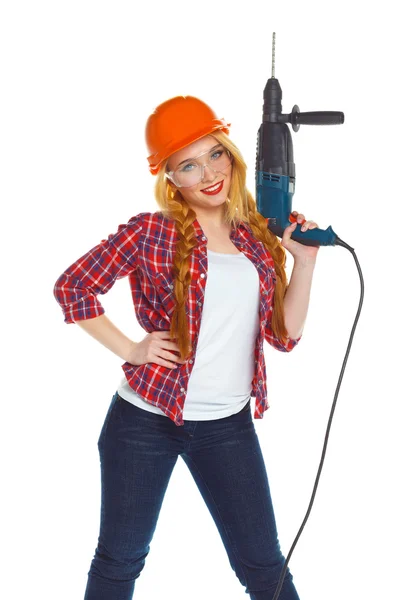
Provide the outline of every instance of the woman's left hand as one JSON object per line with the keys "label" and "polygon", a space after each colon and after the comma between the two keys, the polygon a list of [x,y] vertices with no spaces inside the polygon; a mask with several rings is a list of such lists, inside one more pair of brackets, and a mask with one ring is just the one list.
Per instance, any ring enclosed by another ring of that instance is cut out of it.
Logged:
{"label": "woman's left hand", "polygon": [[296,223],[300,224],[304,223],[301,228],[303,232],[308,229],[313,229],[319,226],[317,223],[310,220],[305,221],[305,216],[293,210],[292,215],[296,218],[296,222],[287,227],[284,232],[281,242],[282,246],[292,254],[295,259],[300,259],[304,260],[309,259],[315,260],[320,247],[321,246],[308,246],[291,239],[291,235],[296,228]]}

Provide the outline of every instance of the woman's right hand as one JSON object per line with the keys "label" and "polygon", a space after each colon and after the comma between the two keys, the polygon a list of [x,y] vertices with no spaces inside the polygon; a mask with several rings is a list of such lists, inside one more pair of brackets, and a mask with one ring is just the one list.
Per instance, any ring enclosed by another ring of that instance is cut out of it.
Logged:
{"label": "woman's right hand", "polygon": [[137,366],[152,362],[169,368],[173,368],[186,362],[181,359],[179,355],[175,354],[170,351],[174,351],[180,354],[179,349],[176,343],[171,341],[169,331],[156,331],[147,334],[141,342],[134,343],[128,361],[131,364]]}

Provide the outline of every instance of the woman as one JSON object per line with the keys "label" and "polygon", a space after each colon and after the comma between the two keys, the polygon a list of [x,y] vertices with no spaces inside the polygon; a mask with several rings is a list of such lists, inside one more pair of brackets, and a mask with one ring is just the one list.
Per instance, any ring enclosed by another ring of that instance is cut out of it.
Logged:
{"label": "woman", "polygon": [[[290,239],[296,223],[286,228],[281,242],[268,230],[266,219],[257,212],[255,201],[245,187],[246,166],[239,151],[228,137],[229,125],[198,98],[180,96],[162,103],[148,119],[146,130],[150,170],[157,176],[155,193],[160,212],[138,214],[65,270],[54,285],[54,295],[61,306],[67,323],[75,322],[123,360],[124,376],[111,401],[98,441],[101,464],[102,487],[100,535],[88,575],[85,600],[130,600],[149,551],[167,486],[179,455],[185,461],[216,524],[233,570],[252,600],[272,600],[285,559],[281,552],[264,461],[249,408],[251,396],[256,397],[254,419],[260,419],[268,408],[263,339],[282,352],[292,350],[300,339],[307,312],[312,278],[318,248],[300,244]],[[117,279],[128,275],[137,318],[147,334],[141,342],[133,342],[118,330],[107,317],[96,295],[106,293]],[[299,599],[289,570],[279,600]],[[295,257],[289,285],[285,277],[285,248]],[[305,216],[294,211],[293,220],[303,224]],[[305,221],[303,230],[318,227],[313,221]],[[177,574],[177,563],[168,562],[173,574]]]}

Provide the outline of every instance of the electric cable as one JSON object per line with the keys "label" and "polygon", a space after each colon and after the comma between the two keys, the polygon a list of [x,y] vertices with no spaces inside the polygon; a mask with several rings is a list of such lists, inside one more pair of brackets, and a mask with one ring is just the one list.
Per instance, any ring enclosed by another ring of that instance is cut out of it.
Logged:
{"label": "electric cable", "polygon": [[322,454],[309,506],[306,514],[296,537],[291,547],[284,564],[276,590],[272,600],[277,600],[280,594],[289,561],[296,544],[308,519],[313,504],[325,457],[330,430],[335,409],[339,391],[350,350],[357,323],[359,318],[363,302],[364,292],[364,282],[362,273],[359,262],[355,253],[354,249],[336,235],[336,240],[335,244],[345,247],[352,253],[358,270],[361,286],[361,292],[359,305],[351,332],[347,349],[345,355],[340,374],[328,422],[323,449]]}

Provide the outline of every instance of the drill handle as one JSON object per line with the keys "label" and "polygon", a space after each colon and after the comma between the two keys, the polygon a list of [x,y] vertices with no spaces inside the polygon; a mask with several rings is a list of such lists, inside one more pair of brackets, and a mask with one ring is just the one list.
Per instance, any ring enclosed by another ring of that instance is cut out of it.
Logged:
{"label": "drill handle", "polygon": [[[324,230],[319,228],[309,229],[303,232],[301,230],[301,224],[297,223],[295,230],[292,232],[291,239],[308,246],[322,246],[335,245],[337,236],[330,225],[326,230]],[[283,237],[284,230],[292,223],[296,222],[294,215],[290,214],[289,218],[282,223],[283,219],[275,218],[268,218],[267,221],[268,227],[273,233],[279,237]]]}
{"label": "drill handle", "polygon": [[344,113],[336,111],[327,111],[305,112],[301,112],[293,109],[293,112],[288,115],[289,119],[288,120],[293,126],[306,125],[336,125],[344,123]]}
{"label": "drill handle", "polygon": [[297,225],[290,238],[304,245],[311,246],[322,246],[335,245],[336,241],[336,235],[331,226],[330,226],[325,230],[319,228],[309,229],[303,232],[301,230],[301,225],[297,223]]}

